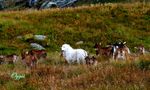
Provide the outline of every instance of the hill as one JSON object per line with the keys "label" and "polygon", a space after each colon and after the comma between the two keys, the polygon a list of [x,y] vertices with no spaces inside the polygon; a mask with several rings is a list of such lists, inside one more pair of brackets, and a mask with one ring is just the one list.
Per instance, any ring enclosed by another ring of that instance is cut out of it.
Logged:
{"label": "hill", "polygon": [[[0,10],[19,10],[32,8],[37,9],[51,7],[51,8],[54,7],[67,7],[74,6],[78,7],[76,6],[86,5],[100,3],[102,4],[107,3],[130,3],[139,2],[146,3],[150,1],[146,0],[142,0],[144,1],[140,0],[75,0],[75,3],[74,0],[62,0],[64,1],[60,0],[11,0],[12,1],[8,0],[0,0]],[[52,7],[48,5],[48,6],[46,5],[47,1],[50,2],[48,1],[52,1],[53,3]],[[55,3],[57,4],[54,4]]]}
{"label": "hill", "polygon": [[[108,62],[108,59],[104,60],[98,59],[98,66],[75,65],[71,65],[65,64],[63,59],[59,56],[60,46],[64,43],[68,43],[72,45],[70,46],[83,48],[91,54],[95,54],[93,47],[96,42],[102,42],[102,45],[119,41],[119,40],[126,41],[130,49],[133,50],[133,47],[142,44],[148,49],[150,48],[150,3],[143,4],[139,3],[133,4],[118,4],[94,5],[60,9],[58,8],[54,9],[36,10],[8,11],[4,11],[0,12],[0,54],[5,54],[16,53],[20,55],[20,51],[23,49],[30,49],[30,42],[36,42],[42,44],[48,51],[48,59],[43,61],[39,62],[36,70],[31,70],[25,67],[20,58],[18,62],[13,65],[9,64],[0,64],[0,86],[1,90],[53,90],[105,90],[111,90],[115,89],[128,90],[149,90],[150,78],[150,66],[150,56],[148,55],[139,57],[139,60],[131,62],[121,61],[123,62]],[[47,39],[43,41],[32,39],[32,35],[43,35],[47,36]],[[19,75],[25,75],[25,78],[18,80],[11,77],[12,73],[16,73],[15,72]],[[79,41],[83,41],[83,44],[80,46],[76,46],[75,43]]]}
{"label": "hill", "polygon": [[59,51],[60,46],[64,43],[68,43],[75,47],[75,43],[79,41],[83,41],[84,43],[81,47],[87,50],[92,51],[93,46],[95,42],[102,42],[102,45],[105,45],[109,43],[113,43],[119,41],[119,40],[126,41],[128,46],[131,48],[140,44],[143,44],[146,48],[150,48],[149,43],[150,45],[150,8],[149,10],[150,4],[144,4],[146,5],[140,4],[108,4],[104,6],[99,5],[85,6],[73,8],[67,8],[63,9],[55,8],[57,9],[35,10],[31,10],[0,12],[0,36],[1,46],[0,44],[1,53],[5,53],[5,54],[19,51],[22,49],[29,48],[30,43],[24,40],[17,39],[18,36],[24,36],[28,34],[38,34],[45,35],[49,38],[44,42],[39,42],[40,44],[42,43],[46,43],[46,48],[50,51]]}

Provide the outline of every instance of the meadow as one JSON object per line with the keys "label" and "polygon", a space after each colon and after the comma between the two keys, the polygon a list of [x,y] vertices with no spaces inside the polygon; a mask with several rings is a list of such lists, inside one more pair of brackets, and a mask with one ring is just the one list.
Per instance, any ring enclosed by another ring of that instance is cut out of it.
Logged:
{"label": "meadow", "polygon": [[[65,63],[63,58],[60,55],[60,48],[62,44],[67,43],[71,44],[75,48],[82,48],[89,52],[90,54],[95,55],[93,47],[96,42],[101,42],[103,46],[109,43],[113,44],[114,42],[121,41],[126,41],[128,46],[132,52],[135,52],[134,47],[142,44],[145,46],[146,50],[150,50],[150,3],[143,4],[143,3],[120,4],[122,3],[114,4],[100,5],[99,4],[95,5],[82,6],[73,8],[68,8],[58,9],[60,8],[41,10],[36,10],[28,9],[30,10],[12,11],[0,11],[0,54],[10,54],[15,53],[19,55],[22,49],[31,49],[29,40],[28,42],[29,37],[24,37],[32,34],[35,35],[46,35],[47,39],[43,41],[38,41],[34,40],[31,42],[37,42],[44,46],[48,52],[48,60],[41,60],[38,64],[37,69],[33,70],[27,70],[20,60],[13,65],[5,64],[0,65],[0,86],[1,90],[66,90],[111,90],[115,89],[122,90],[148,90],[150,82],[150,55],[140,56],[137,61],[129,62],[124,61],[120,62],[110,62],[106,59],[97,58],[99,62],[97,66],[76,65],[69,65]],[[20,80],[15,80],[10,77],[12,72],[16,72],[20,74],[25,74],[25,78]],[[74,44],[79,41],[85,42],[79,46]],[[24,38],[16,38],[19,36],[23,36]]]}

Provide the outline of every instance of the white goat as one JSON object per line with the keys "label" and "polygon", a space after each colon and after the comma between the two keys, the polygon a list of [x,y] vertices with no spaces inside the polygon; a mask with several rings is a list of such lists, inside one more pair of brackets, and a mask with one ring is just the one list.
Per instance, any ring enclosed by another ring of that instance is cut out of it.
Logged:
{"label": "white goat", "polygon": [[82,63],[85,64],[86,63],[85,59],[88,55],[86,51],[82,49],[74,49],[68,44],[63,44],[61,48],[63,57],[64,57],[69,64],[74,63],[72,62],[77,62],[78,64]]}

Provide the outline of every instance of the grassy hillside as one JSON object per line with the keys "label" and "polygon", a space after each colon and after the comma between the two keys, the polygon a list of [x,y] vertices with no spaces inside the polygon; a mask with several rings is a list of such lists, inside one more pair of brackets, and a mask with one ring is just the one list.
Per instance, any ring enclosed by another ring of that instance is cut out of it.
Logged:
{"label": "grassy hillside", "polygon": [[[14,65],[4,64],[0,65],[0,86],[1,90],[51,90],[111,90],[115,89],[120,90],[149,90],[150,78],[150,66],[150,56],[140,56],[138,61],[132,62],[131,63],[125,62],[105,62],[105,60],[101,61],[102,60],[98,59],[98,66],[71,65],[65,64],[63,59],[59,57],[60,53],[55,51],[60,51],[60,46],[64,43],[68,43],[75,47],[79,47],[74,44],[79,41],[85,42],[80,47],[90,52],[94,54],[93,48],[94,42],[102,42],[103,46],[109,43],[113,43],[120,40],[126,41],[128,46],[133,50],[133,47],[143,43],[147,50],[150,48],[150,4],[148,3],[144,5],[137,3],[135,4],[109,4],[104,6],[98,5],[85,6],[73,8],[59,9],[50,9],[37,11],[37,10],[11,11],[4,12],[0,12],[0,54],[16,53],[20,54],[20,50],[24,49],[28,49],[31,47],[29,45],[31,41],[27,40],[27,37],[20,39],[16,38],[19,36],[28,36],[34,34],[39,34],[46,35],[48,38],[44,41],[37,41],[33,40],[32,42],[37,42],[45,46],[48,51],[48,60],[39,63],[37,69],[33,70],[27,70],[20,60]],[[17,72],[19,74],[25,74],[25,79],[15,80],[10,77],[13,72]]]}
{"label": "grassy hillside", "polygon": [[27,34],[40,34],[45,35],[49,38],[44,42],[48,43],[47,47],[46,48],[51,51],[59,51],[60,47],[63,43],[68,43],[75,47],[77,46],[73,45],[78,41],[82,41],[85,43],[80,47],[82,47],[87,50],[92,51],[93,46],[95,42],[100,42],[104,45],[108,43],[113,43],[120,40],[125,41],[127,42],[128,46],[132,48],[137,45],[139,44],[143,44],[147,47],[145,48],[150,48],[149,43],[150,45],[150,4],[143,5],[141,4],[111,4],[113,5],[108,5],[102,6],[98,5],[94,6],[84,6],[75,8],[59,9],[52,9],[36,11],[36,10],[14,11],[4,12],[0,12],[0,37],[1,45],[0,43],[1,53],[7,53],[9,51],[14,51],[18,52],[18,50],[22,49],[27,48],[29,47],[29,43],[23,40],[21,40],[17,39],[17,36],[23,36]]}

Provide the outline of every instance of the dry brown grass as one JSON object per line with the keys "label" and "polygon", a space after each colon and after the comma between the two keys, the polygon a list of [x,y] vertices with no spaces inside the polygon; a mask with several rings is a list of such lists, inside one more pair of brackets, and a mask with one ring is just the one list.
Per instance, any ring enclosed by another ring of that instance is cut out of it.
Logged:
{"label": "dry brown grass", "polygon": [[[110,62],[106,62],[105,60],[99,62],[97,66],[76,65],[76,64],[72,65],[64,64],[66,63],[62,60],[58,59],[59,53],[55,53],[55,57],[54,54],[49,54],[51,56],[47,61],[43,61],[39,63],[37,68],[33,70],[25,69],[25,67],[21,65],[23,65],[24,64],[18,62],[14,67],[10,65],[1,65],[1,70],[0,87],[4,89],[5,90],[9,90],[12,88],[15,90],[22,89],[41,90],[50,90],[48,89],[57,90],[75,90],[77,89],[82,90],[101,89],[99,90],[108,89],[132,89],[137,90],[142,89],[146,90],[149,89],[150,79],[150,74],[149,70],[150,68],[145,66],[150,62],[150,57],[149,55],[143,56],[140,57],[139,60],[132,62],[129,63],[125,61]],[[12,72],[16,72],[20,74],[25,74],[27,78],[19,80],[18,81],[11,78],[10,76]],[[141,60],[148,61],[145,64],[140,62]],[[150,65],[149,63],[148,66]]]}

